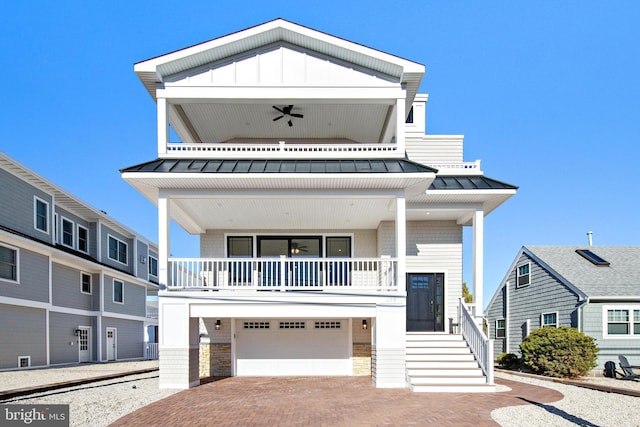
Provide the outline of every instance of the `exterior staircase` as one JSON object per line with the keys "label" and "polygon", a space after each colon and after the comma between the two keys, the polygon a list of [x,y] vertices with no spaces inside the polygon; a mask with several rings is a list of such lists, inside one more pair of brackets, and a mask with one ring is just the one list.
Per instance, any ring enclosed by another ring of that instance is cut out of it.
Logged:
{"label": "exterior staircase", "polygon": [[406,370],[408,388],[415,392],[459,392],[463,393],[478,392],[495,392],[495,385],[488,385],[485,377],[474,356],[462,335],[458,334],[434,333],[417,333],[407,332],[406,339]]}

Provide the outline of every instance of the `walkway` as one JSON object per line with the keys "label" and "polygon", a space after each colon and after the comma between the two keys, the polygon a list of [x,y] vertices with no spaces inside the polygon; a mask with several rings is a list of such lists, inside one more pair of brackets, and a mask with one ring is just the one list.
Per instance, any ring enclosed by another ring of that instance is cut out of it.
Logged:
{"label": "walkway", "polygon": [[490,415],[493,409],[507,406],[548,403],[562,399],[562,394],[554,390],[498,378],[497,383],[512,388],[508,392],[472,394],[452,393],[441,394],[423,393],[413,393],[405,389],[375,389],[369,377],[336,377],[278,378],[232,377],[204,384],[198,387],[180,392],[142,408],[116,421],[113,426],[237,426],[343,426],[347,427],[444,425],[449,426],[496,426]]}

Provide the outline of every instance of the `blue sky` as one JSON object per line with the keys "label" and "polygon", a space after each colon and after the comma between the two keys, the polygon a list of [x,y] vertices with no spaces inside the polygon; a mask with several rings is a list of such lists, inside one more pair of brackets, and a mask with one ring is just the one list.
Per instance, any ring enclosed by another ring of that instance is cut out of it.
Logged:
{"label": "blue sky", "polygon": [[[136,62],[281,17],[300,24],[425,64],[427,69],[420,91],[430,95],[427,111],[427,129],[430,134],[465,134],[465,161],[480,159],[486,176],[520,186],[518,194],[485,219],[485,305],[522,245],[587,245],[586,231],[593,231],[594,245],[640,245],[639,209],[640,183],[637,174],[640,152],[640,1],[407,1],[383,2],[361,1],[197,1],[109,1],[7,2],[0,17],[2,92],[0,107],[3,137],[0,149],[36,172],[151,239],[157,240],[157,209],[120,178],[118,169],[156,158],[155,105],[132,70]],[[198,239],[173,231],[172,253],[178,256],[198,256]],[[471,283],[469,250],[465,250],[464,280]]]}

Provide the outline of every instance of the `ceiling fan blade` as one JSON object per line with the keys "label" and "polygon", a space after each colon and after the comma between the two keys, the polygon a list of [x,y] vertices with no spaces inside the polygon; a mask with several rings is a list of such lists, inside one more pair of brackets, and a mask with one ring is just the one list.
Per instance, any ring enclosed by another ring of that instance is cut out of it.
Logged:
{"label": "ceiling fan blade", "polygon": [[271,107],[283,114],[286,114],[285,111],[284,111],[278,107],[277,106],[273,106]]}
{"label": "ceiling fan blade", "polygon": [[292,127],[293,125],[292,121],[290,119],[288,122],[289,127]]}
{"label": "ceiling fan blade", "polygon": [[276,121],[281,119],[285,116],[282,115],[280,116],[279,116],[273,119],[273,121]]}
{"label": "ceiling fan blade", "polygon": [[301,118],[303,118],[303,115],[301,114],[293,113],[289,115],[292,117]]}

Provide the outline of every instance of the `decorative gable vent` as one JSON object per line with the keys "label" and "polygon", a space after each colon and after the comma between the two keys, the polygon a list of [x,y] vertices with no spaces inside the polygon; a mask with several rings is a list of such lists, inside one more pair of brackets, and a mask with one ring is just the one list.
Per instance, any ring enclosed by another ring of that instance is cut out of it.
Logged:
{"label": "decorative gable vent", "polygon": [[577,253],[592,263],[597,266],[609,266],[610,264],[609,262],[597,255],[593,252],[591,250],[585,249],[579,249],[575,251]]}

